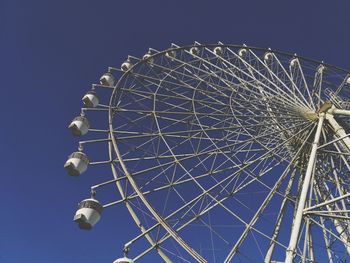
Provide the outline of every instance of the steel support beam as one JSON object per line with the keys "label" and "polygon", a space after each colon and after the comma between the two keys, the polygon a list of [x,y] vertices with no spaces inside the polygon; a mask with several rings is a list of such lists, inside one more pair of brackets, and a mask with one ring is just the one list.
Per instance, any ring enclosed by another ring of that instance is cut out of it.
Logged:
{"label": "steel support beam", "polygon": [[303,213],[310,184],[313,170],[316,159],[316,155],[318,146],[323,124],[325,118],[325,114],[321,113],[319,117],[318,124],[312,147],[308,164],[305,176],[303,183],[296,214],[293,224],[290,240],[286,253],[285,263],[292,263],[294,256],[298,240],[298,238],[302,221]]}

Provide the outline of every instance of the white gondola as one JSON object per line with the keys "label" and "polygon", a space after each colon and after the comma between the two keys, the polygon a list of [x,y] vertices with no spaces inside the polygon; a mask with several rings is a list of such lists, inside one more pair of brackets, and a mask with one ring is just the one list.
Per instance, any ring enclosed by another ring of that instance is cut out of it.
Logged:
{"label": "white gondola", "polygon": [[122,71],[124,72],[129,71],[132,67],[133,65],[129,59],[127,60],[126,61],[122,63],[121,68]]}
{"label": "white gondola", "polygon": [[264,54],[264,58],[265,62],[268,62],[272,60],[273,56],[274,55],[270,52],[268,52]]}
{"label": "white gondola", "polygon": [[146,63],[151,64],[155,61],[154,60],[150,52],[146,53],[143,57],[143,59]]}
{"label": "white gondola", "polygon": [[199,49],[197,47],[194,47],[190,48],[190,53],[193,55],[198,55],[199,53]]}
{"label": "white gondola", "polygon": [[103,85],[112,87],[114,86],[116,81],[114,76],[110,73],[108,72],[104,74],[103,74],[100,79],[100,83]]}
{"label": "white gondola", "polygon": [[214,52],[217,56],[221,56],[223,54],[223,50],[222,47],[215,47],[213,51],[214,51]]}
{"label": "white gondola", "polygon": [[82,99],[84,105],[89,108],[93,108],[98,106],[99,102],[99,98],[94,90],[90,90],[92,91],[87,92]]}
{"label": "white gondola", "polygon": [[134,263],[134,261],[132,259],[125,257],[117,259],[112,263]]}
{"label": "white gondola", "polygon": [[322,65],[319,65],[318,69],[317,67],[317,72],[320,74],[324,72],[326,69],[326,67],[325,66],[321,64]]}
{"label": "white gondola", "polygon": [[73,176],[77,176],[86,171],[89,164],[89,160],[87,156],[87,155],[82,152],[73,152],[68,158],[65,164],[64,163],[64,167],[67,171],[69,175]]}
{"label": "white gondola", "polygon": [[350,84],[350,76],[348,77],[347,78],[346,83],[349,84]]}
{"label": "white gondola", "polygon": [[80,136],[85,135],[90,127],[90,124],[86,117],[81,116],[77,116],[79,117],[75,117],[68,127],[71,131],[74,136]]}
{"label": "white gondola", "polygon": [[81,201],[78,205],[78,209],[75,214],[74,219],[75,222],[78,223],[80,229],[88,230],[90,229],[100,220],[103,207],[96,199],[91,198]]}
{"label": "white gondola", "polygon": [[167,51],[165,55],[170,58],[173,59],[176,57],[176,51],[174,50],[171,50]]}
{"label": "white gondola", "polygon": [[298,64],[298,59],[296,58],[294,58],[290,60],[290,66],[293,67],[297,66]]}
{"label": "white gondola", "polygon": [[241,57],[245,57],[246,56],[248,52],[247,49],[243,48],[238,51],[238,55]]}

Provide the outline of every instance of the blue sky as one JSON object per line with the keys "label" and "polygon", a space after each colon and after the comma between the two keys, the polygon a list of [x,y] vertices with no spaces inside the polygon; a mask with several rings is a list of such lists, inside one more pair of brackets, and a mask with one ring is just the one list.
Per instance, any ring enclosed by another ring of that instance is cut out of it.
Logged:
{"label": "blue sky", "polygon": [[88,196],[89,181],[68,177],[62,167],[67,155],[76,149],[76,140],[70,136],[67,127],[71,119],[79,113],[81,105],[81,97],[109,66],[118,66],[128,55],[141,56],[151,47],[160,50],[168,48],[172,42],[182,46],[197,41],[204,43],[214,43],[220,41],[233,44],[245,44],[261,47],[269,47],[317,59],[349,69],[350,21],[348,1],[180,1],[38,1],[1,0],[0,5],[0,71],[2,96],[0,106],[1,126],[0,130],[1,184],[0,196],[3,203],[0,221],[0,262],[31,262],[36,263],[53,262],[111,262],[120,255],[120,247],[139,232],[125,209],[122,205],[106,213],[96,229],[88,233],[80,231],[72,221],[77,202]]}

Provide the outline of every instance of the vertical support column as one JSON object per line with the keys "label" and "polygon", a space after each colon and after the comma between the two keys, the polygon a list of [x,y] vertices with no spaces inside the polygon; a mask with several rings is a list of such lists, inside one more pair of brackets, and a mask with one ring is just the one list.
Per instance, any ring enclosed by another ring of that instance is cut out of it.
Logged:
{"label": "vertical support column", "polygon": [[340,141],[343,142],[348,150],[350,151],[350,139],[347,135],[343,127],[339,125],[337,121],[335,120],[333,115],[328,113],[326,114],[326,118],[334,130],[335,134],[340,138],[344,138]]}
{"label": "vertical support column", "polygon": [[[332,109],[326,114],[326,119],[332,127],[337,137],[342,138],[340,141],[343,145],[345,150],[346,150],[350,151],[350,139],[347,135],[343,127],[340,125],[338,123],[335,119],[333,115],[333,113],[341,113],[348,116],[350,115],[348,111],[344,110]],[[336,229],[339,234],[340,237],[343,242],[348,254],[350,254],[350,244],[348,238],[348,229],[344,229],[344,228],[341,223],[338,219],[334,219],[332,220]],[[336,185],[338,189],[339,193],[340,196],[344,195],[343,194],[338,178],[336,170],[334,168],[334,162],[332,158],[331,160],[331,164],[334,171],[333,174],[336,181]],[[344,199],[341,200],[343,206],[342,210],[346,210]],[[328,211],[332,211],[331,207],[328,205],[326,206]],[[344,160],[345,164],[347,164],[347,160]],[[338,149],[337,145],[335,145],[337,149]],[[337,203],[336,206],[338,207]],[[343,155],[342,158],[344,158]]]}
{"label": "vertical support column", "polygon": [[319,120],[312,147],[305,176],[303,183],[298,205],[297,210],[293,224],[290,240],[286,253],[285,263],[292,263],[294,256],[298,240],[299,233],[302,221],[303,211],[305,205],[308,192],[312,175],[312,172],[315,164],[316,158],[316,154],[320,137],[325,116],[322,112],[319,116]]}

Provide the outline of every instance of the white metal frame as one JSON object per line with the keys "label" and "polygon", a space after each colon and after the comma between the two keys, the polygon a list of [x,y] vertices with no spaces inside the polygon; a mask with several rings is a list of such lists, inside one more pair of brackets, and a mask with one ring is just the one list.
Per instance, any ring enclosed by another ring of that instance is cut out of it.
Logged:
{"label": "white metal frame", "polygon": [[[132,260],[139,260],[155,249],[165,262],[179,261],[216,262],[219,256],[215,251],[217,246],[226,246],[227,255],[223,260],[228,263],[239,257],[250,260],[245,247],[248,242],[254,243],[264,262],[272,262],[276,250],[285,250],[285,262],[292,262],[297,255],[303,263],[316,260],[317,256],[313,242],[313,231],[321,231],[324,238],[324,250],[331,263],[336,257],[331,247],[333,243],[343,244],[346,252],[350,254],[349,231],[345,225],[349,217],[350,208],[343,170],[350,170],[349,159],[350,144],[349,131],[338,121],[350,114],[350,109],[338,107],[347,95],[344,89],[350,74],[339,68],[281,52],[250,47],[219,44],[213,45],[203,45],[196,43],[191,46],[181,47],[173,44],[171,48],[161,52],[150,48],[146,61],[129,55],[130,67],[124,72],[110,66],[108,74],[121,75],[115,86],[93,85],[94,90],[111,92],[109,102],[103,103],[103,97],[96,108],[82,108],[82,114],[109,114],[109,128],[90,127],[89,133],[106,136],[79,142],[79,150],[88,149],[90,144],[105,144],[109,150],[108,160],[93,160],[90,165],[110,165],[115,178],[92,186],[92,192],[101,191],[108,185],[115,183],[121,195],[121,199],[104,204],[106,208],[123,202],[142,233],[125,244],[124,251],[136,247],[144,237],[149,243],[149,247],[143,247]],[[211,246],[209,258],[196,249],[186,233],[199,223],[208,233],[211,240],[205,243]],[[235,237],[230,237],[215,225],[218,210],[244,229]],[[250,207],[239,196],[254,186],[266,193],[258,206]],[[277,200],[280,204],[274,220],[267,229],[261,228],[260,223],[265,219],[270,204]],[[293,218],[288,246],[279,240],[291,206]],[[284,168],[272,184],[269,179],[279,166]],[[258,240],[268,242],[267,249],[263,254]],[[164,205],[153,202],[155,194],[164,199]],[[181,192],[189,186],[193,187],[193,196]],[[230,201],[241,207],[241,211],[237,211]],[[332,92],[329,96],[324,92],[326,88]],[[238,51],[243,48],[247,51],[243,54]],[[336,77],[340,83],[332,83]],[[190,52],[195,47],[197,52]],[[171,245],[174,240],[178,245]]]}

